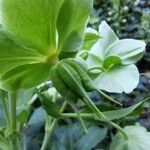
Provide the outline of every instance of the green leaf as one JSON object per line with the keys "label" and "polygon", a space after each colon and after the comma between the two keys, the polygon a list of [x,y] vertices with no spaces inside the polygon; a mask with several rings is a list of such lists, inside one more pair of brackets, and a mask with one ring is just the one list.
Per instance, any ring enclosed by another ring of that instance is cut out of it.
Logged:
{"label": "green leaf", "polygon": [[64,0],[64,2],[61,8],[58,18],[57,22],[57,26],[59,37],[59,51],[67,52],[70,51],[76,51],[82,48],[82,46],[84,39],[84,34],[85,28],[87,24],[87,21],[92,10],[93,4],[93,0]]}
{"label": "green leaf", "polygon": [[40,93],[39,95],[40,101],[41,99],[42,106],[46,111],[48,115],[53,117],[58,118],[60,115],[60,109],[56,103],[51,100],[53,99],[49,99],[49,96],[47,96],[46,92],[42,92],[44,93]]}
{"label": "green leaf", "polygon": [[17,110],[17,114],[18,124],[17,123],[18,127],[22,127],[22,126],[26,121],[27,123],[27,120],[29,116],[31,104],[33,103],[32,97],[33,95],[33,89],[30,89],[26,90],[17,90],[17,108],[16,106]]}
{"label": "green leaf", "polygon": [[[63,0],[33,0],[28,0],[24,1],[20,0],[12,0],[14,1],[6,0],[2,0],[1,4],[2,18],[2,24],[5,29],[10,33],[11,33],[13,38],[22,43],[39,51],[44,54],[48,54],[55,50],[56,46],[56,24],[59,11],[62,4]],[[63,20],[63,18],[60,19]]]}
{"label": "green leaf", "polygon": [[108,47],[105,54],[105,57],[112,55],[116,55],[120,56],[122,60],[122,64],[129,65],[127,64],[132,64],[136,62],[142,58],[144,53],[146,44],[145,43],[144,41],[132,39],[123,39],[125,40],[121,40],[117,42],[116,42]]}
{"label": "green leaf", "polygon": [[136,66],[135,65],[131,65],[125,66],[118,65],[111,68],[111,69],[105,72],[102,72],[94,81],[94,82],[97,87],[98,88],[109,92],[116,93],[121,93],[123,92],[128,93],[132,92],[134,88],[136,88],[139,82],[139,73]]}
{"label": "green leaf", "polygon": [[35,50],[24,48],[26,47],[21,47],[20,45],[15,43],[13,40],[9,39],[7,35],[4,33],[3,29],[0,28],[0,75],[1,75],[12,69],[21,65],[36,63],[42,62],[46,60],[44,56],[38,52],[34,51]]}
{"label": "green leaf", "polygon": [[91,28],[87,28],[86,31],[84,43],[83,49],[88,50],[90,50],[93,45],[100,39],[100,37],[97,31]]}
{"label": "green leaf", "polygon": [[20,66],[16,68],[11,70],[5,74],[0,77],[0,87],[3,89],[10,91],[12,91],[20,89],[25,89],[33,87],[38,85],[47,80],[48,80],[49,76],[50,68],[51,67],[50,64],[42,63],[39,63],[35,64],[31,64]]}
{"label": "green leaf", "polygon": [[84,135],[79,139],[81,140],[78,140],[75,146],[76,149],[79,150],[90,150],[96,147],[96,145],[102,141],[106,136],[107,132],[107,129],[105,128],[100,128],[96,126],[93,126],[88,129],[88,133]]}
{"label": "green leaf", "polygon": [[115,33],[114,32],[105,21],[102,21],[102,22],[99,27],[99,34],[101,38],[99,40],[92,48],[90,52],[98,56],[102,59],[104,59],[106,49],[112,44],[117,41],[119,40]]}
{"label": "green leaf", "polygon": [[111,56],[113,55],[106,57],[103,63],[103,68],[107,70],[116,65],[121,64],[121,58],[118,56]]}
{"label": "green leaf", "polygon": [[123,108],[116,110],[106,111],[102,113],[110,119],[110,120],[114,120],[122,118],[126,116],[127,116],[132,113],[142,105],[144,101],[142,101],[134,105],[127,108]]}

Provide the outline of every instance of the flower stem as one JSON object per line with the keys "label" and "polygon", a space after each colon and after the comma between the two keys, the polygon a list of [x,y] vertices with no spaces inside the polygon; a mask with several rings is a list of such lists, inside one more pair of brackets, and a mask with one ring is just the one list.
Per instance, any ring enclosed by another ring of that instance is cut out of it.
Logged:
{"label": "flower stem", "polygon": [[12,93],[9,93],[10,110],[10,125],[11,131],[9,139],[10,137],[10,140],[11,150],[20,150],[19,143],[19,141],[17,133],[17,118],[16,103],[16,92]]}
{"label": "flower stem", "polygon": [[102,91],[98,89],[96,89],[97,92],[104,97],[110,101],[119,105],[122,106],[122,104],[116,100],[106,94]]}
{"label": "flower stem", "polygon": [[85,123],[81,115],[80,114],[80,113],[77,107],[75,106],[77,105],[71,104],[70,105],[73,109],[77,116],[81,124],[81,126],[83,130],[83,131],[86,135],[88,132],[87,128],[86,127]]}
{"label": "flower stem", "polygon": [[[47,115],[46,118],[46,119],[45,134],[43,142],[41,148],[41,150],[46,150],[50,137],[54,128],[56,123],[57,123],[58,119],[56,118],[52,120],[52,117],[48,116],[48,114],[45,115]],[[67,103],[68,102],[64,102],[60,110],[60,114],[61,113],[65,110]],[[55,95],[54,97],[56,98]]]}
{"label": "flower stem", "polygon": [[7,128],[11,127],[10,126],[10,121],[9,112],[7,104],[5,97],[5,94],[3,90],[0,90],[1,97],[3,109],[6,121],[7,125]]}
{"label": "flower stem", "polygon": [[128,136],[122,128],[118,125],[113,122],[108,118],[98,109],[94,103],[89,97],[88,95],[85,95],[85,98],[83,99],[85,103],[90,107],[88,108],[92,108],[93,112],[95,112],[96,115],[97,113],[97,115],[102,121],[107,123],[111,125],[115,128],[119,130],[124,136],[125,139],[128,140]]}

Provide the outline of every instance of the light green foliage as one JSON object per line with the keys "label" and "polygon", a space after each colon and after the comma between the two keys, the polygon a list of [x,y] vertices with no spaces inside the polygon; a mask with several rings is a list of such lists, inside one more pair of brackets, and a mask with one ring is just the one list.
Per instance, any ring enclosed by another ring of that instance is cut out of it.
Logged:
{"label": "light green foliage", "polygon": [[114,138],[112,144],[111,142],[111,146],[110,150],[148,150],[150,146],[150,132],[146,131],[146,129],[144,127],[140,126],[126,126],[124,129],[125,133],[126,132],[129,137],[129,139],[127,140],[125,140],[121,133],[118,133]]}
{"label": "light green foliage", "polygon": [[48,79],[50,68],[53,64],[57,63],[59,55],[64,56],[65,52],[73,52],[81,49],[83,44],[84,38],[84,33],[90,13],[91,13],[93,1],[91,0],[38,0],[37,1],[31,0],[24,1],[20,0],[2,0],[0,6],[0,12],[2,20],[2,28],[0,31],[0,75],[2,75],[0,83],[1,88],[8,90],[16,90],[22,88],[27,88],[35,86],[39,84]]}
{"label": "light green foliage", "polygon": [[[95,83],[98,88],[104,90],[109,91],[107,92],[121,93],[123,92],[128,93],[132,92],[134,88],[138,85],[139,79],[139,74],[137,69],[135,65],[133,64],[136,63],[143,56],[146,44],[142,41],[133,39],[127,39],[119,40],[112,29],[109,27],[107,23],[103,21],[100,25],[99,28],[99,33],[102,38],[98,40],[98,42],[92,47],[87,56],[85,59],[89,67],[91,73],[92,73],[91,77],[95,77]],[[95,68],[99,69],[99,75],[98,72],[94,73]],[[92,69],[93,66],[93,71]]]}
{"label": "light green foliage", "polygon": [[92,6],[93,2],[92,0],[64,0],[64,2],[60,10],[60,12],[58,18],[58,23],[57,21],[59,40],[59,50],[66,51],[68,52],[80,50],[82,47],[83,42],[84,38],[84,30],[87,24],[88,18],[91,11]]}
{"label": "light green foliage", "polygon": [[1,75],[7,72],[12,69],[21,65],[36,63],[42,62],[46,60],[45,56],[34,50],[29,48],[23,47],[22,47],[18,44],[13,41],[14,40],[9,39],[9,37],[5,34],[3,29],[1,27],[0,29],[0,75]]}
{"label": "light green foliage", "polygon": [[2,12],[2,23],[3,27],[11,33],[12,33],[13,38],[15,36],[19,41],[24,43],[40,52],[44,54],[48,54],[51,51],[50,48],[55,48],[56,38],[56,23],[59,10],[62,4],[62,0],[54,0],[56,1],[50,0],[28,0],[24,1],[20,0],[2,0],[1,8]]}
{"label": "light green foliage", "polygon": [[49,79],[50,67],[52,67],[48,64],[41,63],[38,63],[34,64],[29,64],[20,66],[15,68],[16,69],[11,70],[0,77],[0,86],[4,88],[3,89],[11,91],[17,90],[22,88],[27,89],[31,87],[31,86],[33,87]]}
{"label": "light green foliage", "polygon": [[60,52],[62,50],[65,51],[71,51],[77,50],[81,48],[84,37],[84,30],[86,26],[88,18],[92,8],[92,0],[54,0],[56,1],[50,0],[40,0],[36,1],[32,0],[28,0],[23,2],[20,0],[11,1],[7,0],[2,0],[2,11],[3,25],[6,30],[13,34],[13,38],[15,35],[17,39],[22,42],[42,53],[47,55],[53,51],[57,51],[57,45]]}
{"label": "light green foliage", "polygon": [[135,113],[137,109],[141,106],[142,106],[142,105],[144,102],[144,100],[136,104],[126,108],[122,108],[120,109],[107,111],[103,112],[110,120],[115,120],[120,119],[124,117],[129,116],[133,114],[134,114],[134,111]]}

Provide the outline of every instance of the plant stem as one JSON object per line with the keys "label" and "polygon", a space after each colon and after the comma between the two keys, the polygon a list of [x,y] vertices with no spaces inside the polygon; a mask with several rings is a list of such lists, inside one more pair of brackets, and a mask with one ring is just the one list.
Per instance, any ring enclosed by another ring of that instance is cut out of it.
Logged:
{"label": "plant stem", "polygon": [[81,124],[81,126],[83,130],[83,131],[86,135],[88,132],[88,131],[86,127],[85,123],[81,115],[80,114],[80,113],[78,109],[74,104],[70,104],[71,108],[72,107],[76,114]]}
{"label": "plant stem", "polygon": [[2,103],[4,113],[7,125],[8,129],[10,126],[10,120],[8,108],[7,103],[5,98],[4,91],[2,90],[0,90]]}
{"label": "plant stem", "polygon": [[[58,119],[57,118],[53,119],[53,120],[52,122],[52,117],[51,117],[47,115],[46,120],[45,134],[43,142],[41,148],[41,150],[46,150],[50,137],[54,128],[56,123],[57,123]],[[61,113],[65,110],[67,103],[66,101],[65,101],[62,106],[60,110],[60,114]]]}
{"label": "plant stem", "polygon": [[119,105],[122,106],[122,104],[116,100],[106,94],[100,90],[98,89],[96,89],[97,92],[104,97],[110,101]]}
{"label": "plant stem", "polygon": [[88,96],[89,95],[85,95],[85,98],[83,99],[86,104],[88,104],[89,107],[92,108],[92,109],[102,121],[107,123],[111,125],[115,128],[119,130],[124,136],[125,139],[128,140],[128,136],[122,128],[118,125],[113,122],[108,118],[96,107],[94,103]]}
{"label": "plant stem", "polygon": [[12,93],[9,93],[10,110],[10,121],[11,133],[10,138],[11,150],[20,150],[19,145],[19,141],[17,133],[17,119],[16,104],[16,92]]}
{"label": "plant stem", "polygon": [[[78,115],[75,113],[62,113],[61,116],[61,118],[78,118]],[[94,118],[95,116],[95,114],[93,113],[80,113],[80,116],[83,118]]]}
{"label": "plant stem", "polygon": [[[97,117],[96,119],[96,114],[94,113],[80,113],[80,115],[81,117],[86,119],[87,118],[91,119],[95,118],[95,120],[99,120],[98,119]],[[61,116],[61,118],[76,118],[77,120],[78,116],[78,115],[74,113],[62,113]],[[126,138],[127,139],[126,135],[127,137],[127,135],[123,133],[125,132],[121,130],[124,130],[122,128],[111,121],[111,122],[108,123],[113,126],[120,131],[122,131],[122,132]],[[104,120],[99,119],[100,121],[104,122]]]}

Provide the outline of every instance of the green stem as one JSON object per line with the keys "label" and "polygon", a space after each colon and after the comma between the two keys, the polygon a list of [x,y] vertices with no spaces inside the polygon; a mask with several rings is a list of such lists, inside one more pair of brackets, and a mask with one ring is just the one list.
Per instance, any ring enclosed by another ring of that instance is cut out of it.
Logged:
{"label": "green stem", "polygon": [[[61,118],[78,118],[78,115],[75,113],[62,113],[61,116]],[[80,116],[83,118],[96,118],[95,115],[95,113],[80,113]]]}
{"label": "green stem", "polygon": [[5,97],[5,94],[3,90],[0,90],[1,94],[1,97],[3,109],[6,121],[8,129],[10,126],[10,121],[9,112],[7,104]]}
{"label": "green stem", "polygon": [[85,96],[84,100],[83,98],[84,102],[86,102],[86,105],[87,103],[89,107],[92,108],[92,109],[102,121],[107,123],[111,125],[115,128],[119,130],[124,136],[125,139],[128,140],[128,136],[122,128],[113,122],[108,118],[96,107],[94,103],[88,96],[89,95],[85,95]]}
{"label": "green stem", "polygon": [[86,127],[85,123],[81,115],[80,114],[79,110],[78,109],[75,105],[72,104],[71,106],[75,112],[81,124],[81,126],[83,130],[83,131],[86,135],[88,132],[87,128]]}
{"label": "green stem", "polygon": [[19,145],[19,141],[17,133],[17,118],[16,103],[17,103],[16,100],[17,99],[16,96],[16,92],[12,93],[9,93],[10,110],[10,121],[11,133],[10,138],[11,150],[20,150]]}
{"label": "green stem", "polygon": [[98,89],[96,89],[97,92],[104,97],[110,101],[119,105],[122,106],[122,104],[116,100],[106,94],[100,90]]}
{"label": "green stem", "polygon": [[[58,119],[55,118],[55,120],[54,118],[52,122],[52,117],[51,117],[47,115],[46,120],[45,134],[43,142],[41,148],[41,150],[45,150],[46,149],[51,135],[56,123],[57,123]],[[67,103],[68,102],[64,102],[60,110],[60,114],[61,113],[65,110]],[[54,101],[56,100],[54,99],[53,99]]]}

